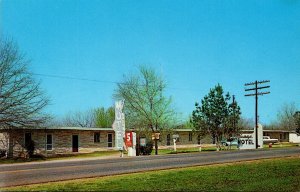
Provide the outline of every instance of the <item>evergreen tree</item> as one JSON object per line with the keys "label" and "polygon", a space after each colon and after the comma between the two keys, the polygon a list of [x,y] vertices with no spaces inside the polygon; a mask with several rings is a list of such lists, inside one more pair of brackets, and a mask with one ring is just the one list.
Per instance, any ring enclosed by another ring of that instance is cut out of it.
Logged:
{"label": "evergreen tree", "polygon": [[216,143],[218,148],[220,148],[220,142],[223,137],[229,137],[236,133],[238,129],[237,127],[239,118],[241,113],[240,108],[236,102],[231,104],[229,102],[231,98],[229,94],[224,95],[222,86],[218,84],[215,88],[211,89],[209,93],[201,101],[201,106],[197,101],[195,105],[196,109],[193,112],[191,121],[196,129],[202,132],[202,134],[207,133],[211,135],[214,143]]}

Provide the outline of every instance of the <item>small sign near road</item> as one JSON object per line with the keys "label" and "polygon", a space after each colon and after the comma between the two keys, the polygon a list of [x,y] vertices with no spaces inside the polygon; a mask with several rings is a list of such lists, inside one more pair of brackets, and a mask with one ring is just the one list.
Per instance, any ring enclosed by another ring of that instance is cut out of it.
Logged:
{"label": "small sign near road", "polygon": [[146,138],[140,138],[140,146],[145,147],[146,145]]}

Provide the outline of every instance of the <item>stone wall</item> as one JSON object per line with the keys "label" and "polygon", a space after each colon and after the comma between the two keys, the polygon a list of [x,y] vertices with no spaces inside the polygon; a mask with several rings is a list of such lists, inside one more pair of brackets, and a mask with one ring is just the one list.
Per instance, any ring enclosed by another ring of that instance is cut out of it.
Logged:
{"label": "stone wall", "polygon": [[0,133],[0,149],[7,149],[8,142],[8,138],[6,133]]}
{"label": "stone wall", "polygon": [[[114,145],[114,132],[112,131],[89,131],[67,130],[63,130],[65,131],[57,130],[53,130],[48,132],[48,134],[52,134],[53,144],[53,148],[52,153],[73,153],[72,150],[72,136],[74,135],[78,135],[79,147],[78,152],[81,153],[91,152],[98,151],[103,151],[111,149],[113,149]],[[108,147],[108,135],[110,132],[113,136],[112,147]],[[94,140],[94,134],[95,132],[100,133],[100,142],[95,143]],[[47,153],[51,153],[51,151],[47,151]],[[44,153],[45,151],[45,147],[43,149]],[[46,135],[43,137],[46,138]]]}
{"label": "stone wall", "polygon": [[[114,144],[115,143],[114,138],[114,131],[100,131],[66,130],[46,130],[38,129],[36,130],[21,130],[15,131],[10,133],[13,142],[13,146],[14,156],[22,156],[27,152],[24,148],[25,142],[25,133],[31,133],[31,138],[35,144],[35,152],[39,154],[47,155],[60,154],[65,154],[72,153],[72,135],[78,135],[78,146],[79,144],[78,152],[81,153],[91,152],[98,151],[113,150]],[[46,150],[46,140],[47,134],[52,134],[52,150]],[[94,132],[100,133],[100,142],[95,144],[94,140]],[[112,138],[112,147],[108,147],[108,134],[111,133],[113,137]]]}

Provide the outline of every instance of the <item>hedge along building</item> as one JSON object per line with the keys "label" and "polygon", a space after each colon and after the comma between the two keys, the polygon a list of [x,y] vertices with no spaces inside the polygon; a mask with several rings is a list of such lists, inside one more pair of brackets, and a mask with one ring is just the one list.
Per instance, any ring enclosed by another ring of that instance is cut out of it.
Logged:
{"label": "hedge along building", "polygon": [[[14,156],[21,156],[25,154],[24,152],[26,152],[25,147],[30,141],[33,141],[35,145],[35,153],[45,155],[61,154],[76,153],[78,152],[83,153],[89,152],[110,150],[114,149],[114,132],[112,128],[97,128],[75,127],[61,127],[57,128],[53,127],[54,128],[47,128],[39,129],[41,128],[31,129],[21,129],[8,132],[2,132],[0,135],[0,148],[9,149],[9,145],[12,145]],[[9,137],[11,139],[9,142]]]}

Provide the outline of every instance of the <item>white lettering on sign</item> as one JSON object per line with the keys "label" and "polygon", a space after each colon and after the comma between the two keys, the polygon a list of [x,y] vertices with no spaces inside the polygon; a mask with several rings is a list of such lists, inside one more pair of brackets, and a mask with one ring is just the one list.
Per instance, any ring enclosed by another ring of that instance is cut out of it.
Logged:
{"label": "white lettering on sign", "polygon": [[113,129],[115,132],[116,137],[115,140],[115,147],[119,150],[123,150],[124,141],[125,135],[125,116],[123,112],[122,112],[124,105],[124,100],[120,100],[122,101],[116,101],[115,104],[115,120],[113,124]]}
{"label": "white lettering on sign", "polygon": [[126,135],[126,139],[129,143],[131,140],[131,135],[132,134],[128,133]]}
{"label": "white lettering on sign", "polygon": [[253,138],[240,138],[239,141],[240,139],[239,148],[242,149],[255,149],[255,146]]}
{"label": "white lettering on sign", "polygon": [[132,135],[133,137],[133,132],[126,132],[125,135],[126,135],[125,138],[126,136],[125,140],[126,138],[125,143],[127,147],[132,147],[133,143],[133,139]]}

